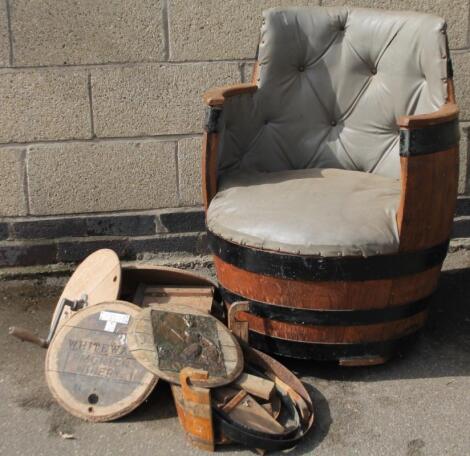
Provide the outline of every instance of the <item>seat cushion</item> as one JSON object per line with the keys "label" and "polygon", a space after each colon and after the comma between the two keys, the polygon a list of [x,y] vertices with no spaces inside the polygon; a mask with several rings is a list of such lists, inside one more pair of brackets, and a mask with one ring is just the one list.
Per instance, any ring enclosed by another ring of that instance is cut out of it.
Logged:
{"label": "seat cushion", "polygon": [[207,226],[212,233],[232,242],[256,248],[296,254],[328,256],[367,256],[398,252],[399,241],[396,217],[400,195],[400,180],[363,172],[334,169],[306,169],[266,173],[241,173],[226,175],[219,182],[219,191],[210,203],[207,214]]}

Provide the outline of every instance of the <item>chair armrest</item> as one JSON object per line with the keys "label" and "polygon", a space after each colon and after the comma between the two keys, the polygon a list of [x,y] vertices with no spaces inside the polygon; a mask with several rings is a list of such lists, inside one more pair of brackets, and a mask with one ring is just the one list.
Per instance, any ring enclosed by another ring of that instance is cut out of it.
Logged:
{"label": "chair armrest", "polygon": [[203,99],[206,104],[211,107],[222,107],[226,99],[237,95],[250,93],[254,93],[258,88],[256,84],[248,83],[240,83],[211,89],[205,92],[203,96]]}
{"label": "chair armrest", "polygon": [[458,119],[459,109],[452,100],[434,113],[400,117],[397,122],[400,128],[401,196],[397,216],[397,222],[400,240],[400,251],[408,251],[431,247],[447,241],[451,232],[457,193],[459,149],[459,130]]}
{"label": "chair armrest", "polygon": [[402,116],[398,118],[397,123],[400,128],[410,129],[423,128],[449,122],[458,118],[459,112],[458,106],[454,103],[447,103],[438,110],[432,113],[410,116]]}

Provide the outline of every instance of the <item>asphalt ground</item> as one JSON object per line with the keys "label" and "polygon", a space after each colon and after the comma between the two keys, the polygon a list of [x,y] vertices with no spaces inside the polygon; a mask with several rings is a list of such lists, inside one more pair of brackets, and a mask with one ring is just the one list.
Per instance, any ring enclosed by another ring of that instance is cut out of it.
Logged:
{"label": "asphalt ground", "polygon": [[[403,455],[410,456],[433,455],[470,455],[470,251],[461,250],[449,255],[446,261],[439,288],[432,301],[429,320],[417,343],[402,356],[382,366],[362,368],[341,368],[332,364],[309,362],[287,362],[288,366],[298,374],[307,385],[314,401],[316,416],[315,429],[289,454],[296,455]],[[0,427],[0,452],[1,456],[20,455],[50,456],[61,455],[198,455],[204,453],[189,446],[179,425],[168,386],[161,382],[147,401],[131,414],[115,422],[95,424],[85,422],[70,415],[54,402],[44,380],[44,350],[30,344],[22,343],[8,335],[8,327],[14,324],[30,328],[41,334],[46,335],[52,311],[63,285],[63,278],[42,278],[29,280],[5,280],[0,282]],[[237,445],[219,449],[226,455],[254,454]]]}

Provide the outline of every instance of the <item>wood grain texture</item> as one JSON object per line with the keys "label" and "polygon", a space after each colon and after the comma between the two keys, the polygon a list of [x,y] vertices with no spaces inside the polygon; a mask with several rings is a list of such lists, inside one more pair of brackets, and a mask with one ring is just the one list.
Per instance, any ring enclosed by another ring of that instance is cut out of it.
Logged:
{"label": "wood grain texture", "polygon": [[[459,165],[459,144],[449,149],[428,155],[405,157],[400,157],[401,169],[401,183],[402,187],[399,207],[397,215],[397,222],[400,239],[400,251],[408,251],[433,246],[450,238],[458,191]],[[428,114],[401,117],[398,121],[400,128],[412,129],[430,127],[458,119],[459,112],[455,97],[455,90],[453,80],[449,78],[447,82],[447,103],[438,111]]]}
{"label": "wood grain texture", "polygon": [[[46,380],[51,393],[60,405],[70,413],[85,420],[97,422],[114,420],[127,414],[143,402],[154,388],[158,380],[156,376],[143,368],[131,355],[128,350],[126,339],[129,324],[141,312],[137,306],[123,301],[97,304],[80,311],[61,325],[47,352],[46,361]],[[123,321],[106,329],[109,316],[117,318]]]}
{"label": "wood grain texture", "polygon": [[140,284],[153,285],[159,286],[163,284],[173,286],[211,286],[214,290],[218,287],[216,282],[205,276],[181,269],[145,263],[125,265],[122,269],[122,279],[121,296],[125,296],[127,300],[135,296],[137,289]]}
{"label": "wood grain texture", "polygon": [[376,309],[402,305],[419,300],[431,294],[436,288],[440,272],[440,266],[428,270],[421,273],[389,280],[385,280],[342,282],[311,282],[291,280],[262,275],[245,271],[223,261],[214,255],[214,261],[219,282],[225,288],[248,299],[259,301],[281,306],[322,310],[343,310]]}
{"label": "wood grain texture", "polygon": [[400,251],[410,251],[433,246],[448,240],[451,233],[457,198],[458,184],[459,148],[456,146],[448,150],[432,154],[410,157],[400,157],[402,173],[401,180],[402,190],[397,218],[400,240]]}
{"label": "wood grain texture", "polygon": [[200,371],[189,368],[185,368],[180,373],[180,380],[184,411],[184,420],[181,422],[188,436],[194,445],[207,451],[214,451],[215,447],[215,441],[210,390],[206,388],[197,387],[192,384],[196,381],[204,381],[208,379],[208,373],[204,371]]}
{"label": "wood grain texture", "polygon": [[171,390],[180,424],[185,432],[188,439],[191,444],[203,450],[212,452],[216,443],[223,443],[219,440],[216,440],[214,433],[213,428],[209,427],[209,421],[213,423],[212,418],[212,412],[210,419],[207,414],[206,407],[198,407],[191,404],[187,405],[183,396],[182,386],[171,384]]}
{"label": "wood grain texture", "polygon": [[[98,303],[107,302],[116,300],[119,294],[121,282],[121,270],[120,261],[116,253],[109,249],[100,249],[88,256],[76,269],[68,281],[58,301],[59,304],[63,297],[70,300],[77,300],[85,293],[88,298],[88,307]],[[76,314],[66,305],[59,321],[59,327],[73,315]],[[52,319],[53,321],[60,308],[56,306]]]}
{"label": "wood grain texture", "polygon": [[459,114],[459,107],[454,103],[446,103],[438,110],[432,113],[409,116],[402,116],[397,119],[397,125],[402,128],[408,128],[410,129],[427,127],[444,123],[457,119]]}
{"label": "wood grain texture", "polygon": [[137,290],[133,302],[142,307],[157,307],[162,304],[185,305],[199,309],[209,314],[212,307],[214,296],[214,288],[209,286],[170,286],[166,285],[162,286],[141,284]]}
{"label": "wood grain texture", "polygon": [[[216,326],[219,341],[223,356],[223,362],[225,366],[226,375],[222,376],[211,376],[206,380],[195,380],[194,385],[207,388],[225,385],[230,383],[241,374],[243,367],[243,355],[240,346],[234,337],[230,332],[223,324],[213,317],[209,317],[205,312],[186,306],[176,305],[160,305],[157,309],[166,312],[185,315],[194,315],[208,318],[212,318]],[[129,328],[128,337],[128,342],[129,350],[138,362],[142,364],[145,368],[159,377],[172,383],[179,384],[180,380],[179,372],[167,369],[160,368],[157,348],[155,346],[151,315],[153,309],[147,308],[141,311],[139,315],[135,318]]]}
{"label": "wood grain texture", "polygon": [[272,381],[253,375],[247,373],[243,373],[234,381],[233,385],[244,390],[250,394],[256,397],[266,400],[270,400],[275,390],[275,385]]}
{"label": "wood grain texture", "polygon": [[241,83],[237,84],[234,84],[221,87],[212,88],[204,93],[203,98],[204,102],[209,106],[216,107],[224,106],[223,105],[226,99],[237,95],[253,93],[258,89],[257,85],[252,83]]}
{"label": "wood grain texture", "polygon": [[249,314],[242,314],[244,319],[248,321],[249,329],[258,333],[263,334],[282,339],[303,342],[333,344],[343,343],[348,344],[356,344],[392,340],[412,333],[418,330],[424,325],[427,315],[427,311],[423,311],[408,318],[385,323],[368,325],[348,326],[324,326],[300,325],[262,318]]}

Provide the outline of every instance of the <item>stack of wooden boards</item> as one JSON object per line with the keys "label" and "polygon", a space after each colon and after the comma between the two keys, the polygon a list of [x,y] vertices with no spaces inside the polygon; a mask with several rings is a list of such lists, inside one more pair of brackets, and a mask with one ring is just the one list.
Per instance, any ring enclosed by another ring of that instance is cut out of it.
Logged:
{"label": "stack of wooden boards", "polygon": [[[193,445],[213,452],[216,444],[237,442],[261,451],[291,448],[301,439],[313,424],[313,407],[310,397],[301,382],[282,365],[268,356],[248,347],[246,323],[237,320],[237,304],[231,307],[230,320],[233,332],[211,314],[218,297],[217,285],[205,277],[176,269],[145,265],[122,268],[115,252],[105,249],[93,253],[79,266],[66,285],[54,313],[51,326],[53,330],[47,339],[42,339],[21,328],[11,328],[10,332],[20,338],[48,348],[46,359],[46,379],[52,395],[69,413],[89,421],[109,421],[129,413],[144,401],[160,380],[169,381],[180,421]],[[242,311],[246,308],[241,303],[238,310]]]}

